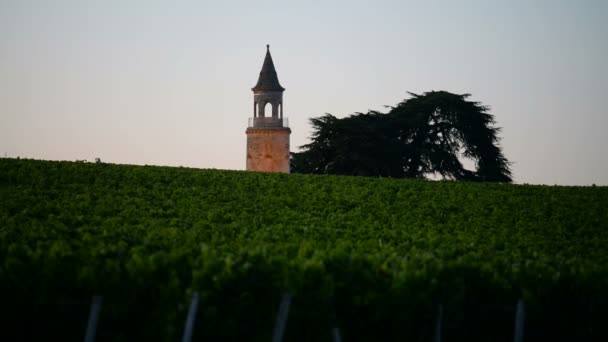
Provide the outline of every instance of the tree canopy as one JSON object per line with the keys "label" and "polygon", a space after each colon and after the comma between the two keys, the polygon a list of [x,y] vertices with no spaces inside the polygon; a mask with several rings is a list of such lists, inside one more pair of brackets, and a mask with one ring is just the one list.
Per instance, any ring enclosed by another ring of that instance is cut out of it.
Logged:
{"label": "tree canopy", "polygon": [[[410,93],[411,97],[403,101],[385,113],[370,111],[366,113],[357,113],[341,119],[330,114],[310,119],[313,129],[310,143],[300,147],[301,152],[291,154],[291,170],[295,173],[333,174],[405,178],[425,178],[432,175],[447,179],[481,181],[512,182],[510,163],[504,156],[499,145],[499,128],[495,126],[494,116],[488,113],[489,108],[478,102],[469,101],[470,94],[455,94],[444,91],[431,91],[421,95]],[[465,159],[471,160],[476,167],[473,171],[462,166]]]}

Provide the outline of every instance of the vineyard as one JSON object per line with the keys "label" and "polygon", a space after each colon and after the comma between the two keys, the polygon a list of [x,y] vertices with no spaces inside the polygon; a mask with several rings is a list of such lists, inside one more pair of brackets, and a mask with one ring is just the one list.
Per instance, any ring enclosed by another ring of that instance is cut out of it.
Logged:
{"label": "vineyard", "polygon": [[93,163],[0,159],[0,341],[16,335],[20,339],[83,340],[92,295],[103,295],[104,300],[99,319],[97,341],[180,340],[193,292],[201,296],[192,340],[270,341],[283,292],[293,294],[284,341],[331,341],[331,329],[338,326],[344,341],[432,341],[438,303],[443,306],[443,336],[446,341],[512,341],[515,307],[519,299],[526,303],[526,340],[605,340],[608,336],[608,198],[608,187],[570,187],[385,179],[358,177],[269,174],[231,171]]}

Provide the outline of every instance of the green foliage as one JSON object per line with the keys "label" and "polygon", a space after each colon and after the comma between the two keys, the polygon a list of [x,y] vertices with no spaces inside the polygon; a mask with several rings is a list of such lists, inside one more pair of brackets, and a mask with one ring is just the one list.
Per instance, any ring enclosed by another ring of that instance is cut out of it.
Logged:
{"label": "green foliage", "polygon": [[[424,178],[431,174],[438,175],[446,179],[477,181],[511,182],[509,163],[502,153],[497,135],[500,129],[493,127],[494,121],[493,116],[487,113],[488,108],[476,102],[466,101],[470,94],[458,95],[443,91],[432,92],[421,95],[410,93],[413,97],[400,103],[386,114],[371,111],[366,114],[357,113],[341,120],[330,114],[311,120],[313,130],[312,141],[302,147],[302,152],[291,154],[291,172],[302,173],[374,176],[401,178]],[[476,163],[476,171],[467,170],[461,163],[462,156]]]}
{"label": "green foliage", "polygon": [[105,295],[99,330],[99,340],[180,340],[191,293],[198,290],[202,298],[194,338],[204,340],[270,340],[281,293],[286,290],[295,294],[286,330],[287,340],[329,340],[332,323],[339,324],[344,340],[431,340],[436,301],[445,304],[445,338],[453,340],[511,340],[515,302],[523,296],[528,308],[526,335],[532,339],[565,340],[601,340],[607,332],[604,323],[608,309],[608,187],[566,187],[385,179],[357,177],[272,174],[178,168],[0,159],[0,337],[16,333],[22,336],[68,340],[83,339],[91,294]]}

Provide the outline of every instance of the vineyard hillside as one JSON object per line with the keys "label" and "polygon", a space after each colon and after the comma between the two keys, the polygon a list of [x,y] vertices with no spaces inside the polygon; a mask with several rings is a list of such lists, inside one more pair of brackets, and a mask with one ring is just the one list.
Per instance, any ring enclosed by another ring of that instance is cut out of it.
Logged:
{"label": "vineyard hillside", "polygon": [[608,334],[605,324],[608,313],[608,187],[574,187],[386,179],[361,177],[273,174],[171,167],[119,165],[100,163],[42,161],[0,158],[0,340],[12,333],[27,338],[83,340],[92,295],[103,296],[97,335],[99,341],[155,340],[174,341],[181,339],[192,293],[198,292],[200,301],[193,338],[199,340],[271,341],[279,304],[284,293],[292,294],[284,341],[331,341],[331,330],[337,326],[344,340],[433,340],[438,307],[442,308],[443,335],[447,340],[512,341],[516,302],[521,300],[526,306],[526,338],[530,340],[603,340]]}

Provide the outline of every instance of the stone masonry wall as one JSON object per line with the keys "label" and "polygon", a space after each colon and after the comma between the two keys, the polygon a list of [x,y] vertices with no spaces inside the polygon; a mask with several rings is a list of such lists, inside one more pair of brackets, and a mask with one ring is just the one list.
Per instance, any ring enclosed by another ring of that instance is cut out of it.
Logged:
{"label": "stone masonry wall", "polygon": [[278,128],[248,128],[246,132],[247,136],[247,150],[246,171],[271,172],[290,173],[289,162],[289,139],[291,131],[289,128],[282,127]]}

